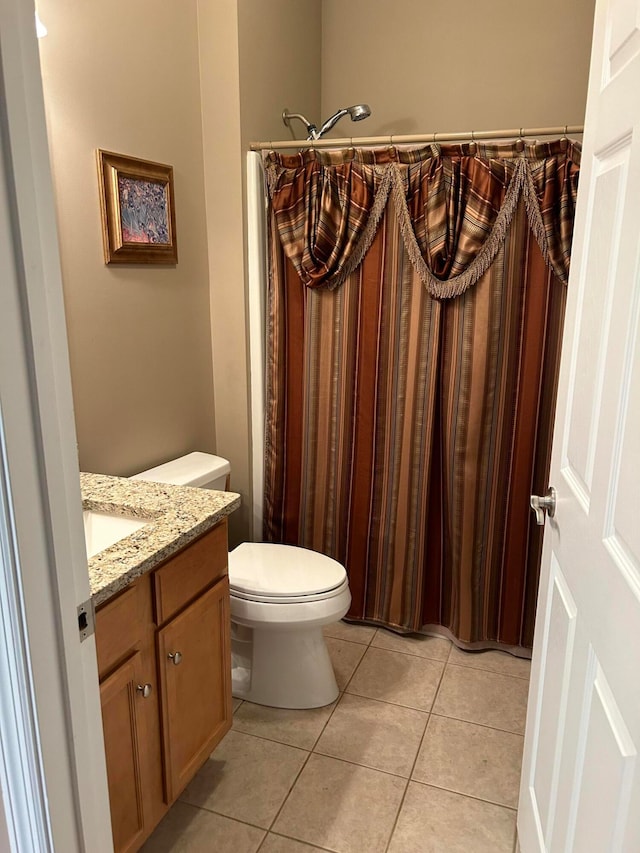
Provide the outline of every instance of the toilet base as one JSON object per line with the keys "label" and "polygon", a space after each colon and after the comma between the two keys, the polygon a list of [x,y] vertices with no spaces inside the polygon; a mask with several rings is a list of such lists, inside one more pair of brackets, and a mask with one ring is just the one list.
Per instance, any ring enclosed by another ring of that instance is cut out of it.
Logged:
{"label": "toilet base", "polygon": [[264,629],[256,627],[250,629],[233,624],[233,628],[236,635],[232,641],[232,696],[254,703],[278,708],[305,709],[320,707],[330,704],[337,699],[339,691],[321,627],[278,630],[271,627]]}

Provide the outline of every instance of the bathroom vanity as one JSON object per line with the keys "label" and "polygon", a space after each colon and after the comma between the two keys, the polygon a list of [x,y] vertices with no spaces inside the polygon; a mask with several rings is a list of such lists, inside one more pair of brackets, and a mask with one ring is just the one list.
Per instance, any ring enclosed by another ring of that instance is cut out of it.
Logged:
{"label": "bathroom vanity", "polygon": [[144,519],[145,525],[89,559],[89,572],[95,612],[95,631],[114,846],[116,852],[137,851],[230,727],[232,719],[227,529],[226,516],[239,505],[239,495],[93,475],[82,475],[83,509]]}

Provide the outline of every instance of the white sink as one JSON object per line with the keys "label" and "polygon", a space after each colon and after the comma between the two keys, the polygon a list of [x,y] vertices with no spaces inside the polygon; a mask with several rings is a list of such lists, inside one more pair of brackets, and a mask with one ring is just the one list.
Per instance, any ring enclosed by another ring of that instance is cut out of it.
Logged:
{"label": "white sink", "polygon": [[129,535],[146,526],[149,522],[142,519],[91,510],[83,510],[85,540],[87,555],[87,559],[91,557]]}

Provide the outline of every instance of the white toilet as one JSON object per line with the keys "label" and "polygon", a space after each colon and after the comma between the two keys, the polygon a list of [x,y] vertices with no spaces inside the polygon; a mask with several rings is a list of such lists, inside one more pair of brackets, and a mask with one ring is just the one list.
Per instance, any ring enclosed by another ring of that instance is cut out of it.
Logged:
{"label": "white toilet", "polygon": [[[229,553],[230,604],[232,625],[232,688],[234,696],[259,704],[283,708],[313,708],[330,704],[338,697],[338,688],[321,627],[340,620],[349,609],[351,598],[346,571],[340,563],[322,554],[295,546],[245,542]],[[138,474],[133,479],[225,490],[230,468],[228,460],[207,453],[195,452]]]}

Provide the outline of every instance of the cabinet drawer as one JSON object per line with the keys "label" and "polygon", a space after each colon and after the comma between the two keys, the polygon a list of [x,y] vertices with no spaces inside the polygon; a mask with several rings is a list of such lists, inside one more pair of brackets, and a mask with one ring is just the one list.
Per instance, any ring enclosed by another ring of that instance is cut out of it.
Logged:
{"label": "cabinet drawer", "polygon": [[95,635],[99,677],[102,678],[117,663],[138,646],[141,641],[143,631],[140,596],[143,592],[141,584],[137,583],[129,587],[125,591],[98,610],[95,617],[96,625]]}
{"label": "cabinet drawer", "polygon": [[227,523],[225,519],[210,531],[192,543],[153,573],[154,606],[156,624],[163,624],[214,582],[227,574],[228,555],[227,546]]}

